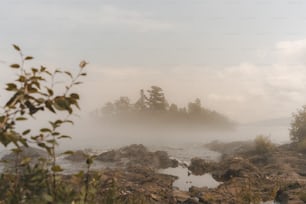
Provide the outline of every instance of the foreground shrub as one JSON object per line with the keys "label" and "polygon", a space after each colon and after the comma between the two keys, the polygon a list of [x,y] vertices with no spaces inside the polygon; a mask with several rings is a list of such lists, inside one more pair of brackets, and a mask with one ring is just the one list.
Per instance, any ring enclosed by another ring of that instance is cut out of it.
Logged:
{"label": "foreground shrub", "polygon": [[[57,161],[56,149],[61,139],[70,138],[59,130],[64,124],[74,124],[68,119],[79,107],[78,103],[80,98],[78,93],[72,92],[73,88],[81,83],[80,78],[86,75],[85,68],[87,63],[83,60],[79,65],[79,70],[76,74],[66,71],[56,69],[52,70],[44,66],[36,67],[26,67],[26,62],[32,60],[33,56],[25,56],[19,46],[13,45],[20,57],[19,63],[14,63],[9,66],[15,73],[16,78],[10,82],[6,84],[6,90],[11,97],[5,102],[1,101],[3,108],[0,114],[0,143],[5,147],[15,147],[11,149],[15,155],[13,163],[13,170],[3,172],[0,178],[1,182],[0,189],[0,203],[68,203],[61,198],[67,199],[72,192],[63,188],[66,184],[59,173],[63,170]],[[22,130],[19,125],[25,121],[31,121],[33,125],[35,119],[39,119],[39,112],[44,112],[55,120],[46,121],[46,125],[36,130],[29,128]],[[30,144],[46,151],[47,157],[41,158],[34,162],[34,158],[28,157],[21,157],[22,151]],[[58,80],[66,82],[58,85]]]}
{"label": "foreground shrub", "polygon": [[263,154],[268,153],[274,150],[275,150],[275,146],[267,136],[262,135],[258,135],[255,139],[254,141],[255,145],[255,151],[260,154]]}
{"label": "foreground shrub", "polygon": [[290,139],[294,142],[298,143],[301,142],[306,139],[306,105],[293,114],[293,118],[291,123],[290,132]]}

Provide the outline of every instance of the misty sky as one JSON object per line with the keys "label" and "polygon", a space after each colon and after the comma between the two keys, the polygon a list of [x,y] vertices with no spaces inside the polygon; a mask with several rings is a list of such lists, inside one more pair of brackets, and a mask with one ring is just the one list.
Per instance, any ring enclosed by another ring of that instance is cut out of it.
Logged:
{"label": "misty sky", "polygon": [[0,0],[0,79],[1,85],[12,76],[6,66],[19,59],[11,47],[12,43],[20,45],[26,54],[32,55],[36,58],[34,65],[42,64],[55,68],[60,67],[70,70],[76,69],[79,61],[85,59],[90,62],[88,69],[89,75],[81,89],[82,97],[82,106],[85,112],[101,107],[105,102],[125,95],[130,97],[132,101],[137,99],[139,88],[147,89],[152,85],[158,85],[163,88],[169,102],[175,102],[181,106],[198,97],[202,100],[204,106],[224,113],[233,119],[242,122],[289,116],[306,102],[306,1],[301,0],[171,0],[27,0]]}

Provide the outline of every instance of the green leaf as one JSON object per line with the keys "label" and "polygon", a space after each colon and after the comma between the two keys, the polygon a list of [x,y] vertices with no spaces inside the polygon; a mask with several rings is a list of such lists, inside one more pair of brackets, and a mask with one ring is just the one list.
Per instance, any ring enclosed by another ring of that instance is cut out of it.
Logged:
{"label": "green leaf", "polygon": [[20,163],[21,166],[24,166],[30,163],[31,162],[31,158],[30,157],[27,157],[23,158],[23,159]]}
{"label": "green leaf", "polygon": [[37,93],[38,91],[39,90],[33,87],[29,87],[28,90],[29,93]]}
{"label": "green leaf", "polygon": [[62,166],[57,165],[53,165],[55,166],[52,166],[51,170],[54,172],[60,172],[64,170],[60,167]]}
{"label": "green leaf", "polygon": [[82,82],[81,82],[76,82],[72,84],[77,85],[82,84]]}
{"label": "green leaf", "polygon": [[61,134],[58,132],[53,132],[52,134],[53,136],[57,136]]}
{"label": "green leaf", "polygon": [[91,158],[87,158],[86,163],[86,164],[91,165],[93,163],[93,159]]}
{"label": "green leaf", "polygon": [[80,95],[76,93],[72,93],[71,95],[70,93],[70,97],[77,100],[77,99],[81,98],[78,96]]}
{"label": "green leaf", "polygon": [[33,68],[31,69],[33,73],[37,73],[38,71],[38,69],[37,68]]}
{"label": "green leaf", "polygon": [[31,131],[31,129],[28,129],[24,131],[23,130],[22,135],[26,135],[30,133]]}
{"label": "green leaf", "polygon": [[26,77],[22,75],[20,76],[19,77],[17,81],[21,82],[25,82],[26,81]]}
{"label": "green leaf", "polygon": [[16,120],[19,121],[23,121],[28,119],[25,117],[17,117]]}
{"label": "green leaf", "polygon": [[73,125],[75,123],[71,120],[65,120],[61,122],[65,123],[69,123]]}
{"label": "green leaf", "polygon": [[54,200],[52,196],[46,193],[44,193],[43,196],[44,201],[46,201],[48,203],[53,203],[53,199]]}
{"label": "green leaf", "polygon": [[72,151],[66,151],[60,154],[63,155],[71,155],[75,153]]}
{"label": "green leaf", "polygon": [[49,139],[51,140],[46,140],[47,143],[54,145],[58,145],[57,141],[53,139]]}
{"label": "green leaf", "polygon": [[71,78],[73,78],[73,77],[71,73],[67,71],[63,72]]}
{"label": "green leaf", "polygon": [[7,117],[5,116],[0,116],[0,123],[3,123]]}
{"label": "green leaf", "polygon": [[13,83],[9,83],[5,85],[7,85],[6,91],[7,90],[9,91],[13,91],[17,90],[17,85]]}
{"label": "green leaf", "polygon": [[57,138],[59,139],[67,138],[71,139],[71,136],[63,135],[62,135]]}
{"label": "green leaf", "polygon": [[13,45],[14,49],[18,51],[20,51],[20,50],[19,46],[18,46],[14,44]]}
{"label": "green leaf", "polygon": [[53,132],[48,128],[43,128],[39,130],[41,131],[39,132]]}
{"label": "green leaf", "polygon": [[48,92],[49,96],[53,96],[54,93],[52,89],[46,87]]}
{"label": "green leaf", "polygon": [[18,64],[11,64],[10,67],[13,68],[17,68],[15,69],[20,68],[20,65]]}
{"label": "green leaf", "polygon": [[61,96],[59,96],[55,98],[54,101],[54,105],[56,109],[61,111],[65,110],[69,112],[70,114],[72,113],[72,109],[71,109],[69,101],[65,98],[67,97]]}
{"label": "green leaf", "polygon": [[34,58],[32,56],[29,56],[25,57],[25,60],[32,60]]}
{"label": "green leaf", "polygon": [[46,102],[45,100],[45,105],[47,109],[54,113],[56,113],[56,111],[54,109],[52,105],[52,101],[51,100],[47,100]]}

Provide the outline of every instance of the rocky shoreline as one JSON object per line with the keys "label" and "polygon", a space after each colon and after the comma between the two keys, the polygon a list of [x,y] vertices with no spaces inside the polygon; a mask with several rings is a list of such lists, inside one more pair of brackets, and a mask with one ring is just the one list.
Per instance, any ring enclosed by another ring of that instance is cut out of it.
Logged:
{"label": "rocky shoreline", "polygon": [[[170,175],[166,175],[158,174],[156,170],[160,168],[174,167],[178,165],[178,161],[170,160],[166,152],[162,152],[149,153],[147,149],[141,145],[134,145],[111,151],[101,154],[96,158],[105,161],[119,162],[128,157],[125,167],[121,171],[128,171],[129,175],[126,174],[118,179],[118,183],[124,178],[126,179],[135,174],[135,171],[129,171],[136,166],[138,170],[137,174],[146,177],[150,176],[155,177],[147,186],[151,186],[162,180],[166,181],[167,185],[162,185],[155,189],[151,187],[147,188],[143,186],[138,188],[150,195],[153,195],[152,199],[159,203],[246,203],[257,203],[271,201],[275,200],[281,203],[302,203],[306,202],[303,196],[306,192],[306,156],[296,151],[294,147],[289,145],[278,146],[271,151],[264,153],[260,153],[256,152],[254,143],[252,141],[248,142],[221,143],[217,142],[205,145],[205,147],[223,154],[221,161],[208,161],[201,158],[193,158],[188,168],[192,174],[199,175],[210,173],[216,181],[222,182],[217,188],[197,187],[192,187],[187,191],[182,191],[172,186],[175,179]],[[140,176],[137,182],[144,182],[148,184],[147,180],[143,181]],[[137,188],[132,191],[140,192]],[[167,192],[166,196],[160,192]],[[124,187],[124,182],[119,185]]]}
{"label": "rocky shoreline", "polygon": [[[258,153],[251,142],[221,143],[215,142],[204,146],[223,154],[222,158],[218,161],[210,161],[200,158],[193,158],[188,167],[191,174],[198,175],[202,175],[206,173],[210,173],[214,179],[221,183],[217,188],[197,187],[193,186],[186,192],[172,186],[177,177],[176,176],[163,174],[159,173],[158,169],[174,168],[181,165],[177,160],[170,158],[166,151],[161,151],[150,152],[144,145],[131,145],[115,150],[104,152],[96,156],[95,160],[112,164],[112,168],[103,169],[99,171],[99,178],[101,195],[112,188],[116,187],[116,196],[122,201],[136,197],[142,199],[142,203],[154,203],[165,204],[170,203],[201,204],[227,203],[231,204],[244,203],[261,203],[274,200],[280,203],[288,203],[297,204],[306,202],[306,155],[300,153],[295,151],[294,145],[284,145],[276,147],[272,150],[264,153]],[[81,151],[77,151],[74,155],[67,156],[65,159],[71,162],[84,162],[86,159],[85,153]],[[7,155],[4,158],[9,161],[11,156]]]}

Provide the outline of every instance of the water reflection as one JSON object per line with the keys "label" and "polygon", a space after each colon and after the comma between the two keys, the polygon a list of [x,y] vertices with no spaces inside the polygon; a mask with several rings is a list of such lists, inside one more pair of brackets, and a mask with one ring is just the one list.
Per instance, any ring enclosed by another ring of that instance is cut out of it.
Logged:
{"label": "water reflection", "polygon": [[214,180],[212,176],[209,174],[205,174],[201,176],[199,176],[193,175],[188,173],[188,169],[180,166],[176,168],[169,168],[160,170],[159,172],[165,174],[173,175],[178,177],[178,179],[173,183],[173,187],[176,187],[184,191],[188,191],[191,186],[200,187],[216,188],[217,186],[221,184],[221,183]]}

